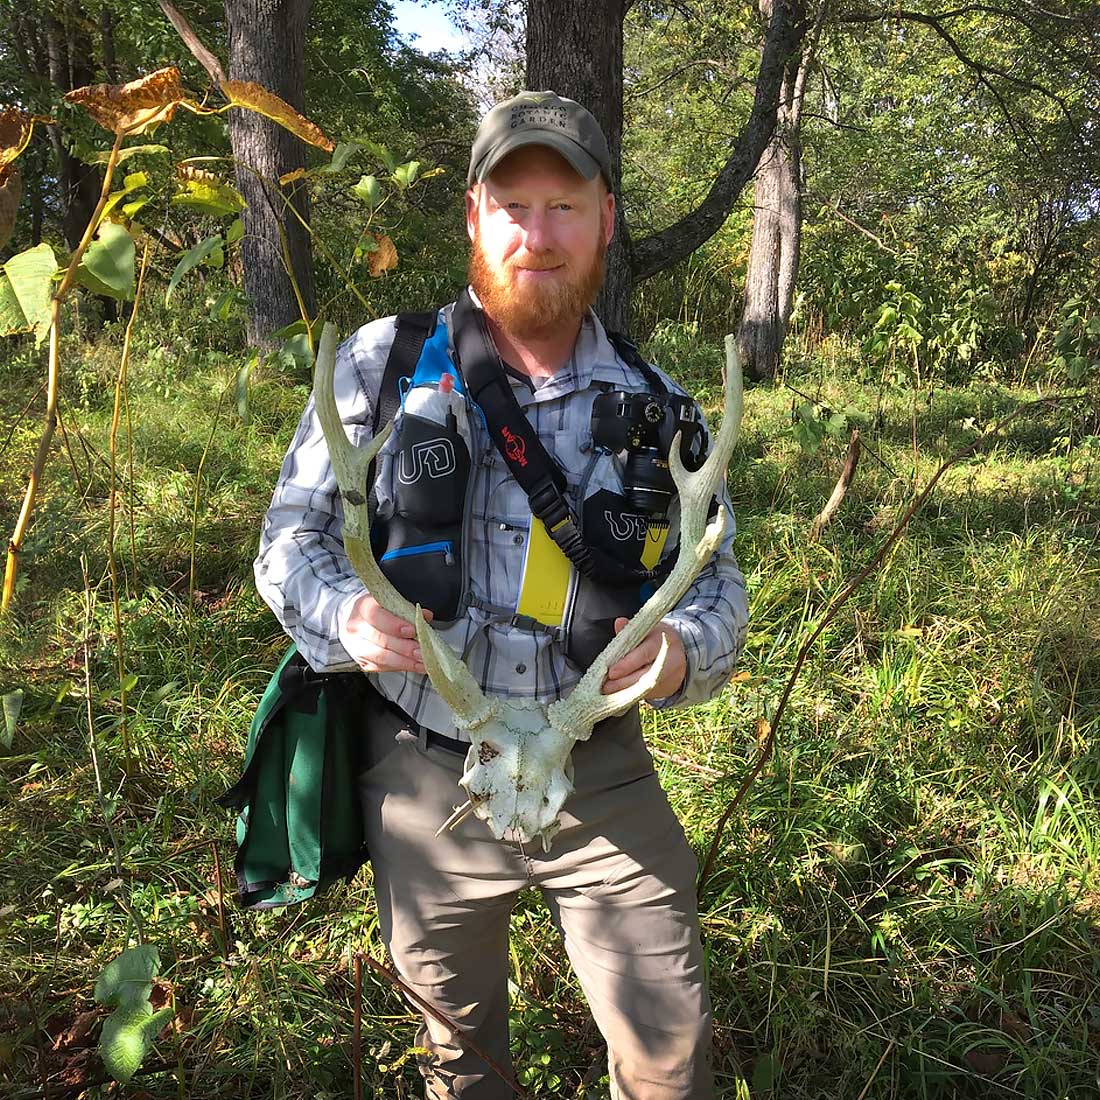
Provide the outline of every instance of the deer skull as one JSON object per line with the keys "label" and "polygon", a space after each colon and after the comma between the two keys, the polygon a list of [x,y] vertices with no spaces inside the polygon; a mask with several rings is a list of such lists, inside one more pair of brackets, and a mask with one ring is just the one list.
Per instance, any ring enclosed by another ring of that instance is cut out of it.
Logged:
{"label": "deer skull", "polygon": [[708,525],[709,504],[724,476],[738,434],[742,409],[741,366],[734,336],[726,336],[725,403],[721,430],[700,470],[688,473],[680,461],[679,434],[673,441],[669,461],[680,504],[679,546],[675,565],[659,588],[599,655],[569,696],[551,704],[486,696],[462,661],[429,627],[419,608],[399,594],[378,567],[370,547],[366,483],[368,467],[394,428],[391,421],[363,448],[354,447],[347,438],[336,406],[333,385],[337,337],[334,325],[326,323],[320,340],[315,377],[316,406],[344,506],[344,547],[351,563],[373,597],[388,611],[414,624],[431,685],[452,710],[456,726],[467,731],[472,741],[460,783],[470,798],[439,830],[450,827],[471,812],[486,823],[495,837],[528,844],[538,837],[547,851],[559,826],[559,812],[573,788],[570,755],[574,742],[587,740],[597,722],[626,712],[657,684],[667,655],[667,640],[647,674],[632,686],[607,696],[600,692],[609,668],[638,644],[682,596],[723,539],[726,517],[722,508]]}

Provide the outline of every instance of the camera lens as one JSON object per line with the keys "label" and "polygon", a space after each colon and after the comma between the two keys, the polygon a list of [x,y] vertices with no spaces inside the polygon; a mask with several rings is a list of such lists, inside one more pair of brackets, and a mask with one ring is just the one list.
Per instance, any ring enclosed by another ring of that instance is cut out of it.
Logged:
{"label": "camera lens", "polygon": [[644,448],[628,453],[624,473],[624,492],[632,508],[644,514],[659,517],[667,515],[674,487],[668,465],[655,448]]}

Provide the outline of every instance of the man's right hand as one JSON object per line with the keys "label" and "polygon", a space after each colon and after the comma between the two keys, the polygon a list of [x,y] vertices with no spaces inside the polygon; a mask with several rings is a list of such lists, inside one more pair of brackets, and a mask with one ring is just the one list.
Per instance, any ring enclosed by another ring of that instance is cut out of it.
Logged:
{"label": "man's right hand", "polygon": [[[399,671],[426,673],[413,625],[387,611],[370,594],[364,594],[356,601],[340,635],[342,642],[352,658],[365,672]],[[429,623],[434,614],[425,608],[422,614]]]}

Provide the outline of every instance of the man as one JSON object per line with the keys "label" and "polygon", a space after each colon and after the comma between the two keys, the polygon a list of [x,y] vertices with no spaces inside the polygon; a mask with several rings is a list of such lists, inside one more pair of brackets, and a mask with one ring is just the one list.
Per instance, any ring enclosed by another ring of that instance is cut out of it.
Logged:
{"label": "man", "polygon": [[[573,751],[574,786],[549,853],[494,838],[473,815],[437,838],[434,833],[464,797],[459,785],[467,739],[429,684],[411,625],[381,609],[351,569],[341,544],[342,514],[325,444],[310,401],[287,457],[265,525],[255,571],[259,589],[309,662],[319,671],[359,666],[377,689],[366,720],[366,767],[360,785],[383,939],[403,979],[502,1065],[508,1066],[508,926],[511,907],[522,888],[540,887],[608,1048],[612,1095],[627,1100],[708,1100],[713,1094],[710,1015],[694,894],[695,858],[655,776],[636,709],[602,724]],[[620,456],[593,442],[593,402],[604,392],[649,393],[654,374],[624,360],[590,309],[602,280],[615,209],[606,139],[589,111],[552,93],[523,93],[488,112],[473,143],[466,201],[471,291],[513,393],[539,439],[564,472],[570,507],[582,516],[596,485],[624,487]],[[456,619],[436,626],[489,693],[553,700],[567,693],[584,670],[565,655],[584,607],[555,627],[518,614],[529,586],[546,582],[532,562],[541,532],[527,497],[476,413],[467,422],[472,454],[466,498],[463,575],[469,587]],[[665,707],[712,698],[727,680],[743,643],[747,617],[744,581],[732,555],[732,513],[725,540],[678,605],[646,639],[608,671],[605,693],[636,683],[655,660],[664,634],[671,652],[648,700]],[[339,348],[335,384],[340,414],[355,444],[367,439],[387,357],[394,339],[393,317],[367,324]],[[504,1082],[441,1024],[427,1016],[420,1037],[427,1097],[490,1100],[512,1096]],[[376,486],[379,523],[396,523],[394,498],[406,469],[383,451]],[[446,309],[441,320],[454,330],[455,309]]]}

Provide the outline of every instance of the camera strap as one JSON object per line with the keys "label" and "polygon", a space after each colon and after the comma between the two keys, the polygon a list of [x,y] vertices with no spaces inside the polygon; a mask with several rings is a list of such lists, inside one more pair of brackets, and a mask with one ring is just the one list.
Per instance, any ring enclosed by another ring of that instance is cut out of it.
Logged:
{"label": "camera strap", "polygon": [[454,341],[464,381],[471,398],[483,412],[491,439],[504,459],[512,475],[526,494],[532,512],[544,525],[551,538],[582,576],[593,578],[597,573],[597,565],[591,549],[583,540],[578,522],[565,496],[567,482],[563,472],[541,442],[515,397],[487,328],[482,311],[474,306],[467,289],[458,297],[452,314]]}

